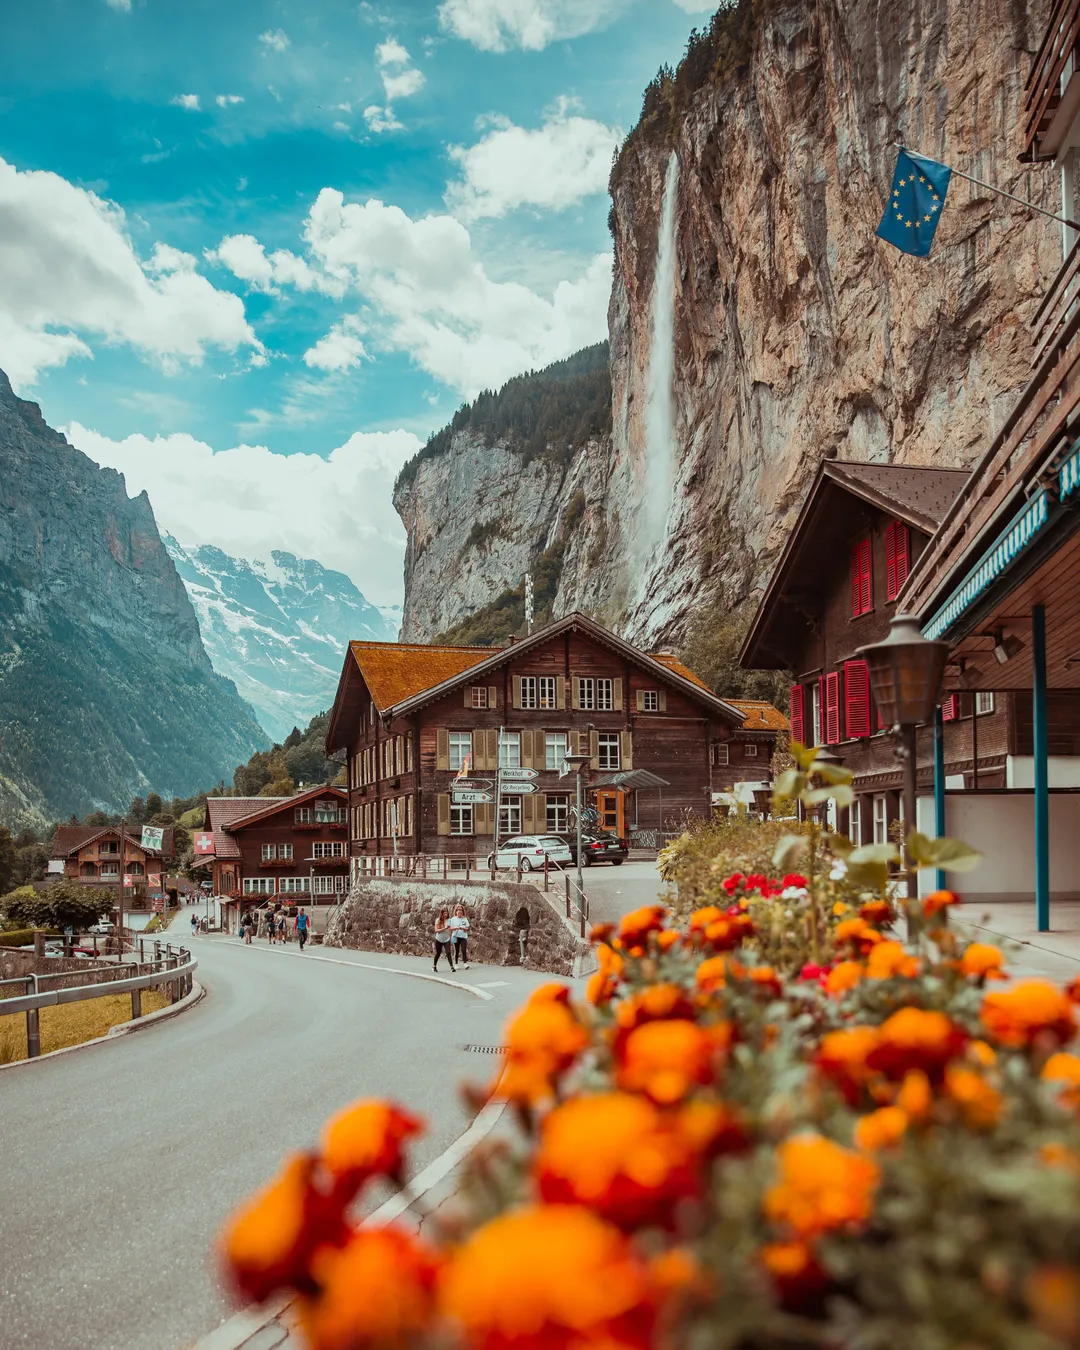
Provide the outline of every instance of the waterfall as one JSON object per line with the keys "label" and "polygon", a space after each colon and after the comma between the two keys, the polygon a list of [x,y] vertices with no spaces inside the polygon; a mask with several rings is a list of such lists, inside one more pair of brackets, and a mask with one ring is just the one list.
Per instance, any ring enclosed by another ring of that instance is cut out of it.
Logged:
{"label": "waterfall", "polygon": [[673,151],[668,161],[660,221],[653,292],[651,300],[651,343],[646,383],[644,468],[637,545],[642,582],[655,563],[665,538],[675,479],[674,435],[675,431],[674,367],[675,349],[675,298],[677,267],[676,209],[679,166],[677,155]]}

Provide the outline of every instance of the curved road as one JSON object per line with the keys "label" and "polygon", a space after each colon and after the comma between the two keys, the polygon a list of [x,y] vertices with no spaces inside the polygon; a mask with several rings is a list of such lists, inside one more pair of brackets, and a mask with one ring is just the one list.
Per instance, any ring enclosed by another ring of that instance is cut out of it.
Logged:
{"label": "curved road", "polygon": [[3,1280],[0,1289],[0,1339],[7,1350],[175,1350],[212,1330],[231,1310],[211,1260],[215,1233],[236,1203],[269,1178],[287,1152],[313,1144],[327,1115],[359,1096],[390,1095],[428,1118],[429,1131],[413,1154],[416,1170],[443,1151],[468,1124],[457,1090],[462,1080],[484,1081],[494,1059],[464,1050],[465,1044],[498,1045],[502,1025],[518,1001],[543,978],[523,971],[473,966],[460,983],[490,984],[485,997],[372,966],[431,970],[425,961],[348,952],[247,947],[233,939],[206,938],[193,942],[207,998],[180,1016],[111,1042],[0,1073]]}

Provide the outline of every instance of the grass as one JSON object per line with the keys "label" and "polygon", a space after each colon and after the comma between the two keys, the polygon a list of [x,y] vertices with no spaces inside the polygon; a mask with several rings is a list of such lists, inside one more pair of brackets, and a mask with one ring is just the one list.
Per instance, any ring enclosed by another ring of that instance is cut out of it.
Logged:
{"label": "grass", "polygon": [[[113,1026],[131,1020],[131,997],[129,993],[91,999],[76,1003],[43,1008],[39,1014],[41,1053],[83,1043],[105,1035]],[[26,1017],[25,1013],[0,1016],[0,1063],[9,1063],[27,1058]],[[142,1012],[144,1016],[168,1006],[168,999],[156,989],[143,989],[142,994]]]}

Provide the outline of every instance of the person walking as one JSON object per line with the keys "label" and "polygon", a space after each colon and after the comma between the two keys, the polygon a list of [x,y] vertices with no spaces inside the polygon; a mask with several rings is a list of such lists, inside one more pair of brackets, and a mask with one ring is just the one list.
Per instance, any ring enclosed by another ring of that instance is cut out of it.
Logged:
{"label": "person walking", "polygon": [[192,937],[196,934],[198,923],[198,915],[193,911],[190,917]]}
{"label": "person walking", "polygon": [[470,922],[465,912],[464,906],[460,903],[455,906],[453,915],[449,921],[451,932],[451,945],[455,965],[463,965],[465,969],[469,969],[468,952],[467,944],[470,928]]}
{"label": "person walking", "polygon": [[250,945],[252,940],[252,932],[254,925],[254,921],[251,915],[250,911],[245,911],[242,916],[240,923],[240,934],[246,945]]}
{"label": "person walking", "polygon": [[440,910],[435,924],[434,939],[434,961],[433,970],[437,972],[441,955],[445,955],[452,974],[454,972],[454,963],[451,948],[451,930],[448,911],[445,907]]}
{"label": "person walking", "polygon": [[295,924],[295,928],[301,953],[303,952],[308,936],[309,922],[309,918],[302,906],[298,912]]}

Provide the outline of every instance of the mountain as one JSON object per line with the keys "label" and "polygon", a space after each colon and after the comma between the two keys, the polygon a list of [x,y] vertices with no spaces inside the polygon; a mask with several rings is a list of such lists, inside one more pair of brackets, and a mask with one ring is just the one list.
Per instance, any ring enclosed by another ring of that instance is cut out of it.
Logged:
{"label": "mountain", "polygon": [[268,739],[231,682],[215,674],[201,640],[195,612],[162,541],[146,494],[129,499],[122,474],[99,467],[44,422],[38,405],[15,397],[7,377],[0,371],[0,820],[11,826],[40,825],[46,819],[124,807],[134,795],[183,796],[224,775]]}
{"label": "mountain", "polygon": [[[398,491],[399,510],[407,528],[405,634],[420,639],[464,625],[503,628],[520,610],[521,575],[549,548],[565,545],[552,612],[581,607],[631,639],[652,645],[680,644],[703,615],[747,614],[759,596],[822,457],[966,467],[978,456],[1031,374],[1028,321],[1061,259],[1060,227],[954,177],[931,258],[909,258],[875,237],[899,139],[1052,211],[1061,207],[1056,170],[1020,162],[1019,116],[1026,74],[1049,8],[1046,0],[893,0],[734,0],[692,36],[678,70],[662,69],[645,93],[641,115],[613,165],[611,223],[615,258],[609,316],[612,413],[608,433],[549,441],[553,458],[528,454],[499,426],[465,425],[449,431]],[[439,585],[439,570],[450,563],[461,586]]]}
{"label": "mountain", "polygon": [[265,562],[238,559],[209,544],[186,550],[168,534],[164,542],[197,613],[203,640],[216,672],[231,679],[256,712],[264,729],[279,742],[297,725],[302,726],[332,704],[349,639],[396,641],[401,609],[389,607],[384,611],[369,603],[348,576],[276,549]]}

